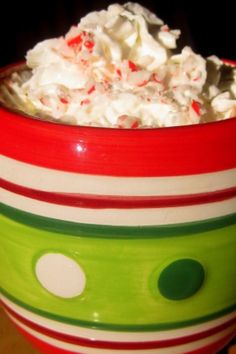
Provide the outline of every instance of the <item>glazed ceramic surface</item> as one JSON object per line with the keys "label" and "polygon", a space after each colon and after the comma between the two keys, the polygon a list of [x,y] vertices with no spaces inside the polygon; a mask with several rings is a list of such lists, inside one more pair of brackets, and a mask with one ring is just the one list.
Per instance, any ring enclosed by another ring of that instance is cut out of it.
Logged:
{"label": "glazed ceramic surface", "polygon": [[235,335],[236,318],[236,118],[204,125],[146,130],[128,130],[66,126],[30,118],[1,107],[0,112],[1,136],[1,158],[0,277],[1,299],[3,306],[20,331],[25,335],[44,353],[70,354],[74,353],[91,354],[135,353],[148,354],[178,354],[189,353],[208,354],[215,353]]}

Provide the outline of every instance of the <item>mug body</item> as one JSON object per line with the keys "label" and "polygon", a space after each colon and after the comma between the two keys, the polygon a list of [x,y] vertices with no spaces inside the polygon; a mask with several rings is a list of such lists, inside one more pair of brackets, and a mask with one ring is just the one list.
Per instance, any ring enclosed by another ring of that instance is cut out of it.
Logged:
{"label": "mug body", "polygon": [[170,128],[130,130],[70,126],[43,121],[0,107],[1,147],[0,285],[1,301],[6,312],[19,330],[43,353],[70,354],[74,353],[93,354],[131,353],[150,354],[216,353],[235,335],[236,319],[236,118],[201,125]]}

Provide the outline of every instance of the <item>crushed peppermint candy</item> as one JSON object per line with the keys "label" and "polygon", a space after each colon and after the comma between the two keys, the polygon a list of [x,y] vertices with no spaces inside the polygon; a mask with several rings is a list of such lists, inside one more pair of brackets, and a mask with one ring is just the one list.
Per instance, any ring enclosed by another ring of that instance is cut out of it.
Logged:
{"label": "crushed peppermint candy", "polygon": [[23,81],[13,74],[10,81],[12,90],[19,96],[24,105],[26,112],[41,117],[47,117],[70,124],[97,126],[132,129],[176,126],[202,123],[229,118],[236,115],[236,68],[225,65],[221,60],[214,56],[205,59],[187,46],[176,54],[172,52],[180,35],[180,30],[173,30],[154,14],[137,3],[129,2],[123,5],[115,4],[109,6],[107,10],[89,13],[63,37],[46,40],[38,44],[27,53],[27,63],[30,73]]}

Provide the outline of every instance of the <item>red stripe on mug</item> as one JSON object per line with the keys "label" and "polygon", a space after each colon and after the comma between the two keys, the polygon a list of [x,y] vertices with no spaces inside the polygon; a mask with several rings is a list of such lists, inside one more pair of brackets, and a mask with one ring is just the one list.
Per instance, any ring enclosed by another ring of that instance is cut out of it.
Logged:
{"label": "red stripe on mug", "polygon": [[63,333],[58,332],[52,329],[46,328],[31,321],[21,316],[4,304],[4,306],[8,313],[21,323],[26,326],[37,332],[52,338],[62,341],[66,343],[72,344],[84,347],[95,348],[111,349],[118,350],[137,350],[154,349],[172,347],[189,343],[200,340],[221,332],[225,330],[231,326],[236,322],[236,317],[222,324],[204,331],[190,335],[182,337],[165,340],[134,342],[108,341],[91,339],[74,336]]}
{"label": "red stripe on mug", "polygon": [[[82,352],[65,350],[57,346],[57,347],[51,344],[49,344],[42,340],[37,338],[21,328],[20,326],[16,325],[18,331],[22,333],[33,345],[42,351],[42,353],[47,354],[83,354]],[[234,333],[230,333],[232,334],[226,336],[219,340],[211,344],[203,346],[200,348],[184,353],[187,354],[204,354],[215,353],[219,351],[221,349],[234,337]],[[176,352],[174,351],[173,350],[173,354]]]}
{"label": "red stripe on mug", "polygon": [[92,208],[97,209],[108,208],[129,209],[171,207],[176,207],[209,203],[222,201],[236,196],[236,187],[226,189],[212,192],[186,195],[162,196],[124,196],[96,195],[84,194],[68,193],[50,192],[32,189],[12,183],[0,178],[0,187],[14,193],[37,200],[60,205],[84,208]]}

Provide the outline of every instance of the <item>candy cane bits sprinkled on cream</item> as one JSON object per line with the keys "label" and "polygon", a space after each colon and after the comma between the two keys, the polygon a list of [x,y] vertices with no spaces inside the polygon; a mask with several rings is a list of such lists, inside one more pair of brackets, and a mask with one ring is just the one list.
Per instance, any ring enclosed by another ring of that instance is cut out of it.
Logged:
{"label": "candy cane bits sprinkled on cream", "polygon": [[28,113],[43,117],[49,117],[64,123],[82,125],[137,129],[195,124],[234,117],[236,113],[236,69],[225,65],[218,58],[213,56],[206,59],[195,53],[187,46],[177,54],[173,54],[172,49],[176,48],[176,41],[180,35],[180,30],[172,30],[158,17],[137,3],[127,3],[123,5],[116,4],[110,5],[107,10],[90,13],[82,19],[77,26],[72,26],[68,33],[63,37],[46,40],[38,44],[27,53],[27,64],[33,75],[21,84],[12,76],[11,86],[24,103]]}

